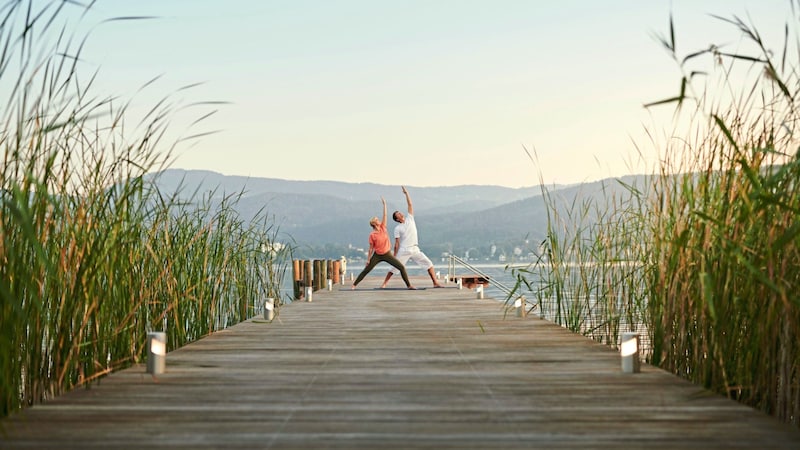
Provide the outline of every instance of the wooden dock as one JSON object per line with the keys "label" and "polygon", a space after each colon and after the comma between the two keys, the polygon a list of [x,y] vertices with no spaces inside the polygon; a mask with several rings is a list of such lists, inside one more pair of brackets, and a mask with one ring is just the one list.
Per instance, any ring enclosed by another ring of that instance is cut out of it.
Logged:
{"label": "wooden dock", "polygon": [[381,278],[367,278],[356,292],[336,284],[331,291],[315,291],[311,302],[295,302],[282,308],[273,323],[253,319],[167,354],[165,374],[153,378],[142,364],[111,375],[89,389],[80,389],[0,421],[0,448],[73,449],[127,448],[396,449],[509,449],[524,448],[593,449],[730,448],[800,449],[800,431],[756,411],[709,392],[644,363],[639,374],[624,374],[618,352],[534,316],[519,318],[506,312],[498,300],[477,300],[474,290],[432,289],[428,278],[414,278],[415,284],[428,290],[374,290]]}

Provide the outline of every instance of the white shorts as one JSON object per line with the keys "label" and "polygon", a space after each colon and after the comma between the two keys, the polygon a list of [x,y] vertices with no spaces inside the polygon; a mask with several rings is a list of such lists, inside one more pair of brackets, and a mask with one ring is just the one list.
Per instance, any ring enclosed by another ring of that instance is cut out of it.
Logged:
{"label": "white shorts", "polygon": [[[400,248],[396,257],[405,267],[409,259],[416,263],[418,265],[426,270],[434,266],[431,260],[421,251],[420,252],[418,245],[410,248]],[[399,270],[392,268],[389,270],[394,274],[398,274]]]}

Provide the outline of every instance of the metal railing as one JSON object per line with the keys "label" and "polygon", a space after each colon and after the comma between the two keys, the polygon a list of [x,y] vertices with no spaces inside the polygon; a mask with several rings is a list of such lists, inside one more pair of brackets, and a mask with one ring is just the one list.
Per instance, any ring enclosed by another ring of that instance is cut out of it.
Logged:
{"label": "metal railing", "polygon": [[[528,302],[524,295],[517,294],[515,291],[496,279],[494,279],[476,267],[472,265],[467,261],[455,255],[450,255],[448,261],[448,280],[452,280],[456,278],[455,269],[457,264],[462,266],[476,275],[486,279],[491,285],[495,287],[506,295],[507,307],[515,309],[518,317],[525,317],[530,312],[534,310],[537,306]],[[512,304],[507,302],[512,296],[516,296]]]}
{"label": "metal railing", "polygon": [[508,297],[513,293],[513,289],[508,287],[496,279],[491,277],[476,267],[472,265],[467,261],[455,255],[450,255],[448,261],[448,279],[454,279],[456,275],[455,270],[457,264],[472,272],[476,275],[484,278],[490,281],[492,285],[504,293]]}

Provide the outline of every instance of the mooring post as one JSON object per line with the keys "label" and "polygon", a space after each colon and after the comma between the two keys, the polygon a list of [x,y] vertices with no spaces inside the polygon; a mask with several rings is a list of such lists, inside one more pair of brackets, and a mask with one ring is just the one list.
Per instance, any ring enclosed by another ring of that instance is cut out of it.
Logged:
{"label": "mooring post", "polygon": [[311,285],[314,290],[319,290],[321,286],[319,281],[321,274],[320,260],[316,259],[312,261],[313,271],[313,275]]}
{"label": "mooring post", "polygon": [[296,260],[296,258],[293,262],[293,298],[297,299],[301,298],[302,293],[301,286],[301,282],[303,274],[303,265],[301,260]]}
{"label": "mooring post", "polygon": [[339,260],[333,260],[332,264],[332,270],[331,272],[334,285],[335,284],[340,284],[342,280],[341,279],[341,261]]}
{"label": "mooring post", "polygon": [[315,291],[323,289],[325,284],[325,267],[324,260],[315,260],[314,265],[315,263],[314,271],[315,269],[315,283],[314,285]]}
{"label": "mooring post", "polygon": [[305,260],[304,263],[304,295],[307,301],[311,301],[310,295],[313,291],[313,281],[314,271],[313,264],[311,260]]}

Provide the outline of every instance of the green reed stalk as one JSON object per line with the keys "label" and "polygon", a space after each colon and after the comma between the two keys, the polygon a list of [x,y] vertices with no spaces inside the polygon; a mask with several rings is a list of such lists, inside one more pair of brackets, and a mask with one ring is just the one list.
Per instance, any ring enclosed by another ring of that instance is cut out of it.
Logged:
{"label": "green reed stalk", "polygon": [[[538,247],[539,256],[536,261],[526,267],[513,270],[517,282],[508,301],[525,292],[531,293],[540,315],[569,329],[614,346],[621,331],[644,331],[644,290],[638,280],[642,278],[642,265],[636,260],[641,228],[637,223],[628,223],[631,209],[639,203],[629,201],[632,193],[638,190],[621,182],[614,186],[604,186],[600,195],[591,192],[579,193],[569,199],[554,195],[541,183],[543,200],[547,207],[547,235]],[[629,194],[618,200],[620,192]]]}
{"label": "green reed stalk", "polygon": [[[797,40],[789,42],[789,25],[782,60],[776,61],[756,30],[737,18],[723,20],[736,27],[751,46],[740,54],[729,54],[716,47],[682,58],[684,70],[699,57],[710,56],[716,67],[702,95],[692,95],[692,82],[680,104],[694,106],[695,133],[680,149],[669,149],[674,156],[652,189],[661,194],[661,201],[652,203],[651,225],[654,269],[649,283],[654,340],[653,361],[675,373],[797,425],[800,421],[800,303],[796,288],[800,283],[800,225],[796,222],[800,212],[800,159],[796,129],[798,121],[797,96],[786,87],[798,85],[798,62],[787,59],[798,50]],[[741,92],[740,96],[728,102],[715,100],[716,92]],[[748,80],[740,71],[759,74],[739,89],[741,80]],[[674,41],[664,40],[666,47],[675,55]],[[670,176],[673,168],[678,167],[683,175]]]}
{"label": "green reed stalk", "polygon": [[174,106],[163,101],[150,112],[149,119],[131,132],[125,125],[127,106],[119,107],[114,99],[90,97],[91,86],[78,83],[79,53],[60,37],[51,47],[38,31],[46,35],[67,3],[54,1],[37,11],[33,3],[11,2],[1,10],[0,39],[4,39],[6,52],[0,54],[0,86],[11,86],[0,132],[1,163],[0,170],[0,401],[3,417],[22,407],[46,400],[76,386],[86,384],[114,370],[143,361],[146,333],[152,330],[166,330],[171,349],[254,315],[266,292],[279,299],[280,280],[292,249],[278,246],[277,233],[263,212],[252,223],[244,223],[232,209],[237,197],[216,203],[181,203],[156,191],[145,174],[161,168],[167,157],[158,150]]}
{"label": "green reed stalk", "polygon": [[[524,282],[540,295],[539,304],[543,315],[587,335],[615,343],[621,327],[643,331],[647,336],[650,362],[715,391],[762,410],[794,425],[800,425],[800,262],[800,152],[798,100],[800,42],[795,19],[787,24],[783,53],[769,50],[757,30],[737,18],[723,20],[740,31],[745,42],[740,53],[728,53],[715,46],[682,57],[676,53],[674,31],[662,42],[685,72],[678,96],[649,105],[677,104],[676,132],[665,141],[658,174],[648,178],[643,186],[625,185],[625,190],[608,194],[593,207],[566,204],[543,191],[548,210],[548,235],[543,263],[534,266],[542,285]],[[708,56],[711,71],[689,66]],[[563,310],[586,316],[579,318],[561,314]],[[551,299],[555,300],[555,311],[548,310]]]}

